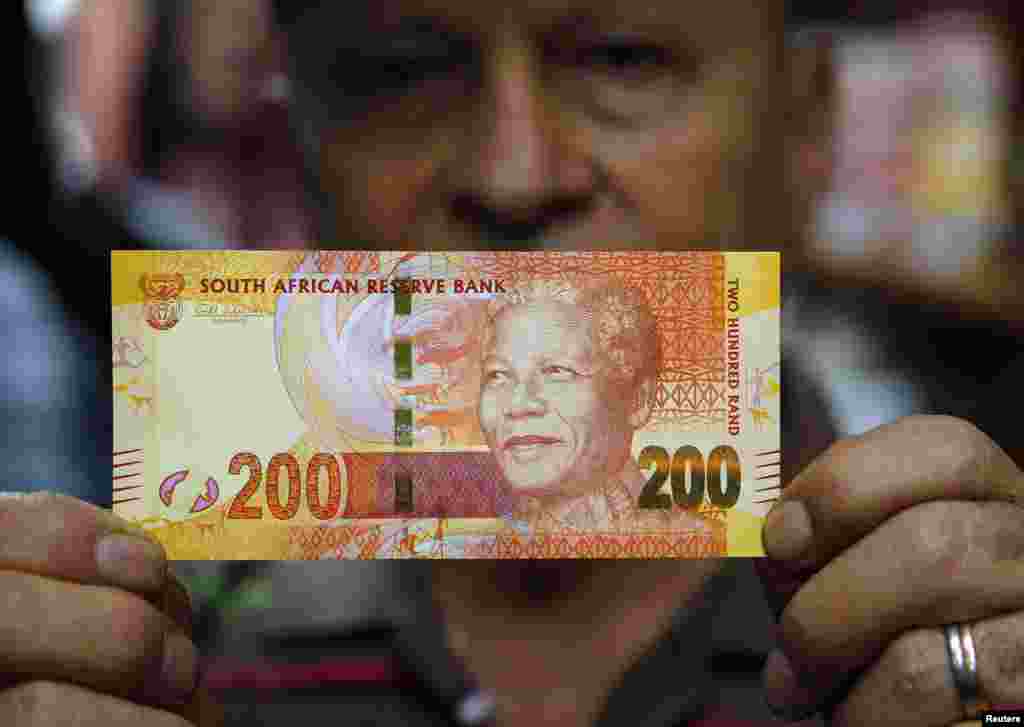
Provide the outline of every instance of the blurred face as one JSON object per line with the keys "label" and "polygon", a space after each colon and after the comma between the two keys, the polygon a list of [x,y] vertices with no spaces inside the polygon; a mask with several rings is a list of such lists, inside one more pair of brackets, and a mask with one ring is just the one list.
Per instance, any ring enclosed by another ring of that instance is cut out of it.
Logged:
{"label": "blurred face", "polygon": [[[778,139],[763,145],[780,110],[778,45],[783,4],[728,0],[700,4],[668,0],[530,0],[508,3],[473,0],[378,0],[358,9],[331,2],[307,15],[300,35],[315,51],[306,50],[307,82],[323,113],[320,130],[322,177],[334,206],[336,241],[385,248],[469,249],[502,244],[590,249],[633,247],[683,248],[740,247],[759,208],[780,209],[769,197],[779,190],[779,166],[766,160],[779,150]],[[773,175],[771,184],[763,184],[762,171]],[[754,241],[778,247],[777,239]]]}
{"label": "blurred face", "polygon": [[258,100],[260,87],[265,81],[271,67],[272,22],[268,0],[193,0],[188,48],[188,58],[194,84],[195,102],[199,111],[209,120],[224,121],[236,116]]}
{"label": "blurred face", "polygon": [[631,397],[612,396],[595,364],[589,323],[576,306],[548,301],[507,308],[497,317],[483,364],[483,381],[479,405],[480,425],[508,484],[517,493],[542,497],[579,495],[605,484],[610,474],[617,474],[629,456],[632,433],[625,404]]}

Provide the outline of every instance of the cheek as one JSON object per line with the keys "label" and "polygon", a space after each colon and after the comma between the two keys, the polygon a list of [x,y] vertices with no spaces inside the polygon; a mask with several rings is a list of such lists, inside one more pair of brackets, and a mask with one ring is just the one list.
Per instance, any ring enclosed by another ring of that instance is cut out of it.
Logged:
{"label": "cheek", "polygon": [[675,128],[665,128],[643,139],[638,139],[627,148],[617,149],[619,157],[610,161],[614,177],[618,179],[625,194],[640,216],[642,224],[658,240],[680,238],[688,242],[705,238],[717,215],[713,207],[714,198],[724,196],[716,193],[720,188],[725,145],[711,115],[703,112],[689,115],[687,122]]}
{"label": "cheek", "polygon": [[493,394],[481,393],[478,405],[478,415],[481,428],[487,437],[491,437],[496,430],[498,418],[498,404],[496,398]]}
{"label": "cheek", "polygon": [[608,414],[600,396],[592,390],[582,390],[565,394],[553,402],[558,416],[571,431],[576,449],[592,450],[607,438],[605,434]]}
{"label": "cheek", "polygon": [[327,136],[322,147],[321,174],[329,197],[337,201],[337,229],[343,234],[350,234],[379,246],[401,249],[412,241],[406,239],[422,212],[430,206],[425,203],[431,192],[432,182],[450,147],[444,140],[429,144],[391,144],[360,135],[336,133]]}
{"label": "cheek", "polygon": [[611,177],[638,215],[646,233],[668,245],[677,240],[682,245],[716,240],[733,227],[743,208],[742,185],[735,175],[744,170],[753,153],[752,114],[750,99],[742,85],[732,88],[723,81],[717,81],[702,93],[703,102],[694,102],[694,109],[647,133],[632,134],[624,140],[605,142],[601,147]]}

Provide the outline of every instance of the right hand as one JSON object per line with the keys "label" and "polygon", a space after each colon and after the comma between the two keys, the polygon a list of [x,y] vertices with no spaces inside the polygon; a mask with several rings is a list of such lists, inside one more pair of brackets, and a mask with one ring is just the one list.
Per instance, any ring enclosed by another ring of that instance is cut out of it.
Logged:
{"label": "right hand", "polygon": [[185,727],[194,717],[199,655],[191,640],[191,610],[187,592],[170,573],[162,546],[137,527],[100,508],[66,496],[49,493],[0,493],[0,724],[33,727],[37,725]]}

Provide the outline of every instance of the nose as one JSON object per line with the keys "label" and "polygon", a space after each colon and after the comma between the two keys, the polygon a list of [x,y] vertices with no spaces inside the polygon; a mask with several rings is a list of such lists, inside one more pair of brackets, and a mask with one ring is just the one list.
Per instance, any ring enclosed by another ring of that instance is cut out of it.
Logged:
{"label": "nose", "polygon": [[534,377],[528,377],[519,381],[513,389],[511,397],[505,409],[505,417],[512,420],[544,415],[547,409],[546,404],[540,394],[539,386]]}
{"label": "nose", "polygon": [[565,123],[560,120],[555,100],[544,91],[528,52],[511,44],[495,53],[473,129],[463,148],[465,152],[458,161],[450,205],[451,215],[477,238],[497,243],[528,243],[540,241],[548,232],[582,218],[592,206],[596,176],[586,155],[572,144]]}

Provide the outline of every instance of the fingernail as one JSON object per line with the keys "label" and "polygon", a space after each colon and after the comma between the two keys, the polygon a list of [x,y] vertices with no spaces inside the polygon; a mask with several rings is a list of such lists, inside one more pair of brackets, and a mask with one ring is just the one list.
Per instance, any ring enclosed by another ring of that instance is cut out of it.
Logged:
{"label": "fingernail", "polygon": [[796,560],[802,557],[811,544],[813,533],[811,519],[806,507],[799,500],[790,500],[783,503],[770,511],[765,521],[763,533],[763,542],[765,550],[769,557],[778,560]]}
{"label": "fingernail", "polygon": [[810,695],[801,685],[790,661],[781,650],[775,649],[768,657],[763,672],[764,693],[768,707],[777,718],[792,721],[804,719],[812,715],[815,709],[808,704]]}
{"label": "fingernail", "polygon": [[101,537],[96,546],[96,557],[97,567],[101,575],[112,584],[133,590],[157,590],[163,587],[167,570],[165,553],[160,545],[142,536],[114,533]]}
{"label": "fingernail", "polygon": [[181,630],[171,629],[165,637],[161,679],[163,695],[170,703],[180,703],[188,700],[197,687],[199,675],[199,662],[197,649]]}

